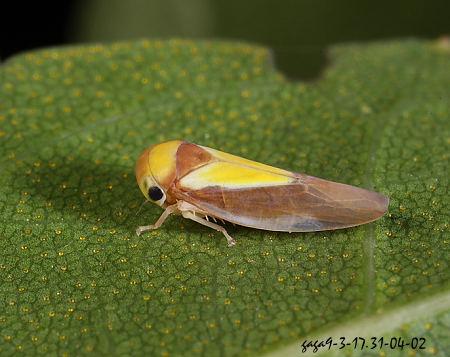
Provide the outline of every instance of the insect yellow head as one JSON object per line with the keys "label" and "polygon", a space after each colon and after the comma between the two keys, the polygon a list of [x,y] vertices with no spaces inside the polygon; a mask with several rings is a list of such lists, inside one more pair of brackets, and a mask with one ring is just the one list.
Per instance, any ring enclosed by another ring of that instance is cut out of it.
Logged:
{"label": "insect yellow head", "polygon": [[164,208],[167,201],[171,201],[171,198],[167,191],[175,177],[176,171],[176,152],[182,141],[175,140],[151,146],[144,151],[137,160],[135,171],[137,182],[141,191],[146,198]]}

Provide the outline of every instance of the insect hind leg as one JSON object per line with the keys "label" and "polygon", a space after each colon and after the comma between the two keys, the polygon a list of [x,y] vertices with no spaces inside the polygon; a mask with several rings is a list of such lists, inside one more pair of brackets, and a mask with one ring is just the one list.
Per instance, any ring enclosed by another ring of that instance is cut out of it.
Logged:
{"label": "insect hind leg", "polygon": [[217,224],[210,222],[205,219],[195,215],[192,211],[182,211],[181,213],[184,218],[190,219],[196,222],[220,232],[226,237],[228,244],[229,247],[233,246],[237,243],[236,242],[228,233],[225,228]]}

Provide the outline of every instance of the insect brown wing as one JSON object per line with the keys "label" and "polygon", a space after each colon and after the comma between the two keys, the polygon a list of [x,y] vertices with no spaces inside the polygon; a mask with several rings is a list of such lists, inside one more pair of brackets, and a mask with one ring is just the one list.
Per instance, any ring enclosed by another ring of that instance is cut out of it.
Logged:
{"label": "insect brown wing", "polygon": [[373,221],[379,218],[386,212],[389,202],[388,198],[378,193],[348,185],[299,174],[298,179],[291,183],[283,185],[237,188],[228,188],[220,186],[210,186],[195,190],[184,190],[180,188],[177,193],[180,199],[186,200],[213,216],[241,225],[261,229],[274,231],[303,232],[330,230],[355,226]]}

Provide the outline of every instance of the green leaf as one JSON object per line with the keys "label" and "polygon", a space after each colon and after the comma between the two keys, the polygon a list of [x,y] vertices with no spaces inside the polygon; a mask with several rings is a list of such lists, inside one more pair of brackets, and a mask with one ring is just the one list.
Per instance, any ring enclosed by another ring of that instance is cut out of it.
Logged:
{"label": "green leaf", "polygon": [[[337,47],[331,52],[332,64],[315,83],[290,83],[273,69],[266,49],[238,43],[175,41],[136,42],[50,49],[17,56],[1,66],[0,141],[1,159],[0,194],[1,221],[0,236],[0,354],[11,355],[18,351],[30,354],[60,355],[107,354],[173,355],[201,353],[209,356],[290,352],[299,356],[302,339],[334,331],[354,332],[377,321],[377,335],[394,333],[406,323],[431,326],[426,352],[444,355],[442,336],[448,325],[450,304],[448,254],[449,178],[450,56],[446,43],[407,41]],[[138,237],[134,233],[137,226],[154,222],[161,213],[159,207],[147,205],[136,215],[143,198],[133,177],[134,161],[147,145],[177,137],[287,169],[380,191],[391,197],[390,213],[376,223],[351,229],[307,234],[276,233],[226,225],[239,244],[229,249],[222,235],[176,216],[157,231]]]}

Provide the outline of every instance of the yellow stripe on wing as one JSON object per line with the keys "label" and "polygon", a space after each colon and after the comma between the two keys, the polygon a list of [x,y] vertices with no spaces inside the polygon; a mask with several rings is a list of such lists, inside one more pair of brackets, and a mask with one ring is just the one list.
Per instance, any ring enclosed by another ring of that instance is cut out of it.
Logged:
{"label": "yellow stripe on wing", "polygon": [[237,189],[237,188],[262,187],[288,184],[296,180],[292,177],[262,170],[258,168],[251,167],[236,163],[224,162],[219,161],[206,165],[191,172],[180,180],[181,186],[185,189],[189,189],[198,190],[206,187],[217,186],[224,188]]}

